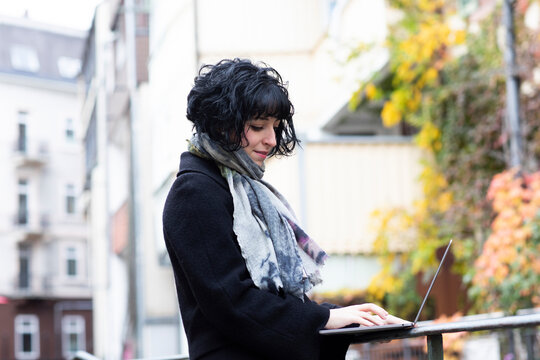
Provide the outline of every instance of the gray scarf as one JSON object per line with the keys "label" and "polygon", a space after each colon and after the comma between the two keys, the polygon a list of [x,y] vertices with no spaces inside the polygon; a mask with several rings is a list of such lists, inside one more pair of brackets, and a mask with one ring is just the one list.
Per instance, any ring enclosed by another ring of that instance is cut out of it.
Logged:
{"label": "gray scarf", "polygon": [[190,142],[189,151],[200,157],[212,159],[217,163],[223,177],[227,180],[233,200],[234,209],[233,218],[233,228],[250,276],[257,287],[278,294],[283,291],[304,300],[304,294],[321,281],[318,268],[323,265],[327,255],[314,241],[307,236],[299,226],[292,210],[283,196],[269,184],[261,180],[264,173],[264,167],[259,167],[243,149],[233,152],[227,151],[203,133],[194,135]]}

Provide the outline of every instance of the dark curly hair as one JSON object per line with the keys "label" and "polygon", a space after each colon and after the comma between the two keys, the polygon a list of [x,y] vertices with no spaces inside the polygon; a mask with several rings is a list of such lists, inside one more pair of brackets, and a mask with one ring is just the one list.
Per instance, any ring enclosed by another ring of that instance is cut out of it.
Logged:
{"label": "dark curly hair", "polygon": [[245,138],[244,129],[247,121],[258,118],[274,117],[280,121],[280,125],[276,130],[276,145],[269,155],[289,155],[299,142],[296,136],[292,118],[295,110],[289,99],[288,92],[279,73],[274,69],[263,63],[255,65],[249,60],[235,58],[222,60],[214,65],[206,65],[202,66],[187,99],[187,118],[192,122],[197,133],[207,133],[209,137],[229,151],[235,151],[242,148],[241,143]]}

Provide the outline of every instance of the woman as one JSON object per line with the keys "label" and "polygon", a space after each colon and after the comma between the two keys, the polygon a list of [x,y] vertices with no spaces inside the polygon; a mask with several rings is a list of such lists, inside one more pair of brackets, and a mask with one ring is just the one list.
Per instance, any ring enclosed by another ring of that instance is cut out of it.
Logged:
{"label": "woman", "polygon": [[327,256],[302,230],[284,198],[270,185],[261,180],[264,173],[264,161],[273,155],[289,155],[298,143],[292,120],[294,110],[280,75],[273,69],[264,65],[256,65],[247,60],[222,60],[216,65],[203,66],[188,97],[187,117],[194,125],[196,133],[189,143],[189,151],[182,154],[179,172],[166,201],[163,217],[165,239],[174,272],[180,308],[189,344],[190,359],[343,359],[348,346],[343,340],[322,338],[317,334],[320,329],[338,328],[353,324],[367,326],[398,321],[377,305],[367,304],[341,308],[328,304],[315,304],[305,294],[320,281],[318,269]]}

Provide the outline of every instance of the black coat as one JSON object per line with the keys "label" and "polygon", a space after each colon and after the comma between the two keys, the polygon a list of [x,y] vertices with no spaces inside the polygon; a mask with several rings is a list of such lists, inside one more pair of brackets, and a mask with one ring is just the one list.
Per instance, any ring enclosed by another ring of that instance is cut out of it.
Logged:
{"label": "black coat", "polygon": [[[291,295],[277,295],[257,288],[250,277],[233,231],[233,201],[226,181],[213,161],[203,159],[185,152],[181,157],[180,170],[167,198],[163,215],[164,236],[174,272],[180,309],[189,345],[190,359],[249,359],[310,360],[326,358],[331,359],[343,359],[348,345],[342,341],[330,343],[318,335],[318,330],[322,329],[328,320],[330,304],[319,305],[306,298],[305,302]],[[329,352],[330,356],[320,355]]]}

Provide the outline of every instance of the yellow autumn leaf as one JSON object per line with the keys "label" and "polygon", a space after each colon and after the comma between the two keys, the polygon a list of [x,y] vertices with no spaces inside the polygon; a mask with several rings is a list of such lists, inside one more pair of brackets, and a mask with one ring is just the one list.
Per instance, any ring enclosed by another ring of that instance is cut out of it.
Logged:
{"label": "yellow autumn leaf", "polygon": [[373,100],[376,96],[377,94],[377,90],[373,83],[369,83],[366,87],[365,91],[366,95],[366,96],[369,100]]}
{"label": "yellow autumn leaf", "polygon": [[383,125],[386,127],[390,127],[394,126],[400,122],[402,118],[402,114],[396,106],[390,101],[386,101],[382,110],[381,115],[383,121]]}
{"label": "yellow autumn leaf", "polygon": [[417,110],[418,109],[422,98],[421,93],[418,89],[414,89],[416,90],[413,90],[413,95],[407,102],[407,108],[411,111],[413,112]]}
{"label": "yellow autumn leaf", "polygon": [[410,82],[414,79],[415,75],[415,73],[412,69],[412,65],[410,62],[406,61],[399,65],[396,71],[396,74],[399,79],[405,83]]}
{"label": "yellow autumn leaf", "polygon": [[437,203],[437,207],[439,211],[444,213],[445,212],[449,209],[452,204],[453,196],[452,198],[452,193],[448,191],[446,191],[441,194],[438,199]]}
{"label": "yellow autumn leaf", "polygon": [[416,141],[419,147],[426,149],[430,149],[436,142],[441,136],[440,130],[434,125],[430,122],[427,122],[422,128],[416,137]]}
{"label": "yellow autumn leaf", "polygon": [[456,45],[460,45],[465,43],[466,37],[466,31],[464,30],[455,30],[454,33],[453,44]]}
{"label": "yellow autumn leaf", "polygon": [[435,8],[436,5],[434,1],[428,0],[420,0],[418,3],[418,7],[422,10],[428,12],[432,12]]}
{"label": "yellow autumn leaf", "polygon": [[435,82],[433,81],[436,80],[438,76],[438,72],[435,68],[431,67],[425,72],[424,76],[426,84],[431,85]]}

